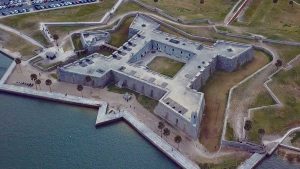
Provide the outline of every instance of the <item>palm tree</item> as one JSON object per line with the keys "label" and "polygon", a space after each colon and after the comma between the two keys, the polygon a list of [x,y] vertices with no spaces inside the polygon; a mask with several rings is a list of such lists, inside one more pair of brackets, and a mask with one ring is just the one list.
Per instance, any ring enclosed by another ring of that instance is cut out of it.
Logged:
{"label": "palm tree", "polygon": [[77,90],[81,92],[82,98],[83,96],[83,94],[82,89],[83,91],[83,86],[81,85],[77,85]]}
{"label": "palm tree", "polygon": [[85,78],[85,80],[88,84],[91,80],[92,82],[92,79],[88,74]]}
{"label": "palm tree", "polygon": [[262,141],[262,137],[265,133],[265,130],[261,128],[257,130],[259,131],[258,132],[260,137],[261,143]]}
{"label": "palm tree", "polygon": [[178,144],[178,150],[179,148],[179,144],[182,140],[181,136],[179,135],[178,135],[174,137],[174,141]]}
{"label": "palm tree", "polygon": [[200,0],[200,4],[204,4],[204,0]]}
{"label": "palm tree", "polygon": [[252,122],[250,120],[246,120],[244,127],[244,128],[247,133],[250,129],[251,131],[252,126]]}
{"label": "palm tree", "polygon": [[53,38],[55,41],[57,46],[58,46],[57,39],[58,41],[59,37],[56,33],[55,35],[54,33]]}
{"label": "palm tree", "polygon": [[279,1],[277,0],[273,0],[273,3],[277,3]]}
{"label": "palm tree", "polygon": [[31,80],[34,81],[37,79],[37,75],[33,73],[33,74],[30,75]]}
{"label": "palm tree", "polygon": [[40,83],[41,85],[41,80],[40,79],[36,79],[35,81],[36,87],[37,90],[37,86],[38,84],[41,90],[41,88]]}
{"label": "palm tree", "polygon": [[19,58],[15,58],[15,60],[14,60],[16,64],[17,66],[18,64],[18,66],[22,73],[22,71],[20,66],[21,62],[21,59]]}
{"label": "palm tree", "polygon": [[275,65],[277,68],[277,69],[282,66],[283,63],[282,60],[278,59],[275,64]]}
{"label": "palm tree", "polygon": [[170,130],[168,128],[164,128],[163,131],[163,135],[166,137],[170,135]]}
{"label": "palm tree", "polygon": [[162,122],[159,122],[158,127],[159,130],[160,128],[161,136],[162,138],[162,130],[165,126],[166,125]]}
{"label": "palm tree", "polygon": [[48,78],[45,82],[46,85],[49,86],[50,93],[51,91],[52,93],[51,89],[52,81],[49,79]]}
{"label": "palm tree", "polygon": [[290,4],[293,8],[294,5],[294,1],[292,0],[291,0],[289,2],[289,6]]}
{"label": "palm tree", "polygon": [[158,2],[158,0],[154,0],[154,2]]}

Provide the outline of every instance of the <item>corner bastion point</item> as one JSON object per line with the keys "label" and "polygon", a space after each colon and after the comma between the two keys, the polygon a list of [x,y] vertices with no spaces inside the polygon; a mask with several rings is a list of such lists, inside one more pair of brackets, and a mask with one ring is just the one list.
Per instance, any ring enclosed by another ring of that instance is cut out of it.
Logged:
{"label": "corner bastion point", "polygon": [[[218,41],[211,46],[207,46],[203,44],[183,38],[179,38],[173,35],[163,32],[158,29],[160,25],[149,17],[139,14],[135,18],[129,28],[129,40],[120,47],[109,56],[105,56],[101,54],[94,53],[98,46],[107,43],[110,38],[108,32],[82,32],[81,40],[85,48],[92,54],[77,61],[61,67],[57,71],[59,80],[66,82],[77,84],[87,85],[102,88],[113,81],[117,86],[127,88],[159,101],[154,111],[154,113],[162,118],[194,139],[198,138],[200,133],[200,125],[205,106],[204,93],[199,91],[216,69],[230,72],[249,61],[253,59],[254,53],[253,46],[239,43],[223,41]],[[160,74],[149,69],[147,66],[156,56],[164,56],[185,63],[184,67],[172,78]],[[85,80],[85,76],[90,76],[92,80],[89,84]]]}

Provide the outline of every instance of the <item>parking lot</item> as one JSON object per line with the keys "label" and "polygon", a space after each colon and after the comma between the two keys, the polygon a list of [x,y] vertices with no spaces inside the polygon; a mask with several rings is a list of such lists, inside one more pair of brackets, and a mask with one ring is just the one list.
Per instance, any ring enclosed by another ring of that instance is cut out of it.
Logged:
{"label": "parking lot", "polygon": [[46,10],[60,8],[78,5],[88,4],[91,3],[97,2],[100,0],[1,0],[0,3],[0,17],[3,16],[7,16],[21,14],[36,11]]}

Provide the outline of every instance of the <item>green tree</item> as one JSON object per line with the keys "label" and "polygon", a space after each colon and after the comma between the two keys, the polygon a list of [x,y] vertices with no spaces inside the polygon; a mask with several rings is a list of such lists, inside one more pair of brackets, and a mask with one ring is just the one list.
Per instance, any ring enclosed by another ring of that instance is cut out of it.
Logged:
{"label": "green tree", "polygon": [[52,81],[49,79],[48,78],[45,82],[46,85],[49,86],[50,93],[51,91],[52,93],[51,89]]}
{"label": "green tree", "polygon": [[83,89],[83,86],[81,85],[77,85],[77,89],[80,93],[81,91],[82,98],[83,96],[83,91],[82,93]]}
{"label": "green tree", "polygon": [[167,137],[170,135],[170,130],[168,128],[164,128],[163,130],[163,134],[166,138]]}
{"label": "green tree", "polygon": [[19,58],[15,58],[14,60],[17,66],[18,66],[21,71],[22,72],[20,64],[21,64],[21,59]]}
{"label": "green tree", "polygon": [[41,85],[41,80],[40,79],[36,79],[35,81],[36,87],[37,90],[37,84],[41,90],[41,88],[40,83]]}
{"label": "green tree", "polygon": [[179,145],[182,140],[181,136],[179,135],[178,135],[174,137],[174,140],[178,145],[177,149],[179,149]]}
{"label": "green tree", "polygon": [[[246,120],[245,123],[244,128],[246,132],[250,131],[252,128],[252,121],[248,120]],[[246,134],[247,136],[247,133]]]}
{"label": "green tree", "polygon": [[159,122],[158,125],[158,129],[160,129],[161,135],[162,138],[162,131],[165,126],[166,125],[162,122]]}

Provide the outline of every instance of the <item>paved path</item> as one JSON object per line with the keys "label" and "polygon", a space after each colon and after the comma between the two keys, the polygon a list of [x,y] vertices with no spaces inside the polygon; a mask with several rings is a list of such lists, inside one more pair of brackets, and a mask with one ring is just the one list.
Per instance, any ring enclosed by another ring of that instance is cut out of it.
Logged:
{"label": "paved path", "polygon": [[138,120],[128,112],[125,111],[121,112],[116,112],[108,114],[106,114],[105,108],[100,108],[98,113],[99,113],[97,117],[96,124],[98,126],[105,123],[116,120],[120,119],[124,119],[128,122],[142,135],[163,152],[170,158],[176,162],[179,165],[184,168],[189,169],[200,169],[200,167],[196,164],[184,156],[183,155],[164,140],[141,122]]}
{"label": "paved path", "polygon": [[34,45],[42,48],[45,48],[42,44],[30,37],[15,29],[5,25],[1,24],[0,23],[0,28],[4,30],[12,33],[16,35],[21,37]]}
{"label": "paved path", "polygon": [[232,17],[229,17],[228,21],[225,21],[225,24],[228,25],[229,24],[236,19],[246,6],[247,3],[251,1],[249,0],[244,0],[244,1],[239,7],[233,15],[232,13]]}
{"label": "paved path", "polygon": [[252,169],[257,166],[257,164],[265,158],[266,154],[262,154],[254,153],[253,155],[239,166],[238,169]]}
{"label": "paved path", "polygon": [[100,101],[89,99],[88,99],[76,96],[66,95],[59,93],[45,91],[37,90],[32,89],[24,87],[11,85],[1,84],[0,85],[0,91],[16,94],[20,95],[27,96],[49,100],[72,104],[79,105],[94,107],[98,107],[97,108],[101,105],[105,103]]}

